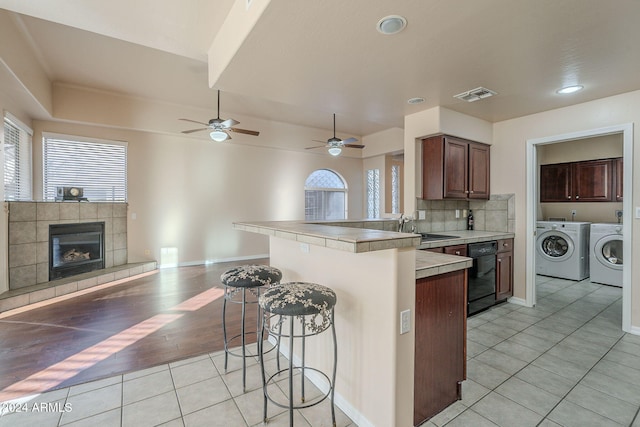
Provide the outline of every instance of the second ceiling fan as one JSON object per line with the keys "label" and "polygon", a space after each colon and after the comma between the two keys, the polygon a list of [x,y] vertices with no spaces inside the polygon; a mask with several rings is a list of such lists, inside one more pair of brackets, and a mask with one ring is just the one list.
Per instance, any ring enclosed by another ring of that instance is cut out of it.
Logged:
{"label": "second ceiling fan", "polygon": [[[308,147],[305,149],[313,149],[323,147],[327,147],[330,155],[337,156],[341,153],[343,147],[352,148],[356,148],[361,149],[366,146],[359,144],[353,144],[353,142],[357,142],[358,140],[352,137],[345,140],[340,140],[342,139],[336,137],[335,114],[334,112],[333,117],[333,137],[328,139],[324,145],[318,146]],[[314,140],[316,142],[324,142],[320,141]]]}
{"label": "second ceiling fan", "polygon": [[247,130],[234,127],[236,125],[240,123],[233,119],[227,119],[225,120],[220,118],[220,92],[218,89],[217,110],[217,118],[213,119],[210,119],[208,123],[205,123],[189,119],[182,118],[178,120],[186,121],[203,125],[207,127],[182,131],[182,133],[187,134],[206,130],[210,130],[210,136],[214,141],[219,142],[231,139],[229,131],[256,136],[260,135],[258,131]]}

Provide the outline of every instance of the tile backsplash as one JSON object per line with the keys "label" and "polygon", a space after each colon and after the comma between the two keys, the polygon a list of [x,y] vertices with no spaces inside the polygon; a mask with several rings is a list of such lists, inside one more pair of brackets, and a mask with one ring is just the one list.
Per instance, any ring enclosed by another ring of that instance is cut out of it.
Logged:
{"label": "tile backsplash", "polygon": [[[474,218],[474,230],[484,231],[515,232],[515,194],[495,194],[490,196],[489,200],[460,201],[452,200],[417,200],[417,209],[426,211],[425,220],[416,220],[415,224],[418,232],[433,232],[466,230],[468,209],[472,210]],[[459,218],[455,217],[458,210]]]}

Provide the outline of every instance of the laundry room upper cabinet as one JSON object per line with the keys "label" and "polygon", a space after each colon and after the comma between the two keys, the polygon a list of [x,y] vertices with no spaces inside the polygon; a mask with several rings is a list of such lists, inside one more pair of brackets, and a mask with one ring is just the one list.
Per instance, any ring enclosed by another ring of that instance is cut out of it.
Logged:
{"label": "laundry room upper cabinet", "polygon": [[540,202],[608,202],[617,201],[618,192],[616,186],[616,170],[617,159],[603,159],[565,163],[540,165]]}
{"label": "laundry room upper cabinet", "polygon": [[485,144],[446,135],[438,135],[423,139],[422,144],[422,198],[426,200],[457,199],[489,199],[490,146]]}

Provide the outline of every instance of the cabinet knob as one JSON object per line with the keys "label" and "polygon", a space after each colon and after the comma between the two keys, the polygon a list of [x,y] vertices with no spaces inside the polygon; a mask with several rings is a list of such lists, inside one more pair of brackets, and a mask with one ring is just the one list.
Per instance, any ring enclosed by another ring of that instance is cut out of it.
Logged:
{"label": "cabinet knob", "polygon": [[455,255],[460,255],[460,251],[458,250],[459,251],[455,251]]}
{"label": "cabinet knob", "polygon": [[469,194],[469,191],[467,190],[464,192],[467,194]]}
{"label": "cabinet knob", "polygon": [[497,260],[499,264],[500,263],[502,262],[502,259],[499,259]]}
{"label": "cabinet knob", "polygon": [[473,192],[475,191],[470,191],[471,194],[475,193]]}
{"label": "cabinet knob", "polygon": [[576,197],[576,200],[579,199],[579,195],[576,195],[575,199]]}
{"label": "cabinet knob", "polygon": [[508,247],[510,245],[507,243],[503,243],[504,248],[505,247]]}
{"label": "cabinet knob", "polygon": [[570,200],[571,198],[570,194],[569,196],[568,194],[567,199]]}

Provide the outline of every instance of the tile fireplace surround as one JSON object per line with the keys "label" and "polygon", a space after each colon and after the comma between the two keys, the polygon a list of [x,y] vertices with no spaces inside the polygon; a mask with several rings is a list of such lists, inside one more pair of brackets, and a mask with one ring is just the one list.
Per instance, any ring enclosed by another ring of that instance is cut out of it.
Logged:
{"label": "tile fireplace surround", "polygon": [[105,246],[105,269],[127,264],[127,203],[89,202],[5,202],[5,211],[9,220],[9,290],[15,290],[49,282],[49,224],[100,222],[105,222],[104,242]]}

